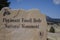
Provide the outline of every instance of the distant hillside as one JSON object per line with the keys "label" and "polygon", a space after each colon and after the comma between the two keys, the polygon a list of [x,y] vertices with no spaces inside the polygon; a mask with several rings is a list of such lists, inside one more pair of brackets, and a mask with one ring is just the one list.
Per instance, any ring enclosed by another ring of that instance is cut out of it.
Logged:
{"label": "distant hillside", "polygon": [[47,23],[48,22],[60,23],[60,19],[52,18],[48,16],[46,16]]}

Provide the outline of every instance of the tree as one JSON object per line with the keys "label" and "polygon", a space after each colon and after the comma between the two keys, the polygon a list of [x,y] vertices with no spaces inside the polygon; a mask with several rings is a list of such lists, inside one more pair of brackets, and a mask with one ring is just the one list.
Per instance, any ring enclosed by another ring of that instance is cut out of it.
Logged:
{"label": "tree", "polygon": [[0,10],[4,7],[9,7],[10,2],[7,1],[9,0],[0,0]]}
{"label": "tree", "polygon": [[54,33],[55,33],[55,30],[52,26],[49,31],[49,32]]}

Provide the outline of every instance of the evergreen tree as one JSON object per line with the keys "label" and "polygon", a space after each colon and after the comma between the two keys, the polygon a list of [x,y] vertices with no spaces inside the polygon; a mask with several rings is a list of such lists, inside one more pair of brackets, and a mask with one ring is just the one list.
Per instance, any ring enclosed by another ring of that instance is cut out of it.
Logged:
{"label": "evergreen tree", "polygon": [[7,1],[9,0],[0,0],[0,10],[4,7],[9,7],[10,2]]}
{"label": "evergreen tree", "polygon": [[49,32],[54,33],[55,33],[55,30],[52,26],[49,31]]}

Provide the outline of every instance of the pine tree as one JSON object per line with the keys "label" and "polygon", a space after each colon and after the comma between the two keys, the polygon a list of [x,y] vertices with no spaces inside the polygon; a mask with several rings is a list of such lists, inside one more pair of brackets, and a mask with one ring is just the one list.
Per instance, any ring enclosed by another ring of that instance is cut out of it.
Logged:
{"label": "pine tree", "polygon": [[49,32],[54,33],[55,33],[55,30],[52,26],[49,31]]}
{"label": "pine tree", "polygon": [[10,2],[7,1],[9,0],[0,0],[0,10],[4,7],[9,7]]}

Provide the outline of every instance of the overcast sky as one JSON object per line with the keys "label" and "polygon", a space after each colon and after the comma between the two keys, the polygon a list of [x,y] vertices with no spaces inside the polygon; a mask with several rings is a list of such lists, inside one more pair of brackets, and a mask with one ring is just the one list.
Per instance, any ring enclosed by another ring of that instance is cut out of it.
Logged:
{"label": "overcast sky", "polygon": [[60,18],[60,0],[8,0],[11,2],[10,7],[10,8],[15,9],[23,9],[27,10],[35,8],[35,9],[39,9],[41,13],[51,17],[54,18]]}

